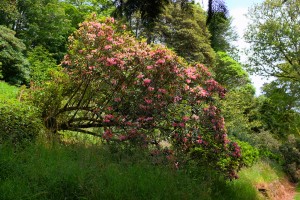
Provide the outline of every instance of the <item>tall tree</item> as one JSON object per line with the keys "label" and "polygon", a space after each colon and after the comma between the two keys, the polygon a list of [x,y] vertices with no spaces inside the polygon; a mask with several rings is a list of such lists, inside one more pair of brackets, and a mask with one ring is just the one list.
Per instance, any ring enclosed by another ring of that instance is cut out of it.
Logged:
{"label": "tall tree", "polygon": [[3,80],[12,84],[22,84],[26,83],[28,74],[28,65],[26,60],[24,56],[24,52],[26,48],[26,47],[23,42],[19,39],[15,37],[15,32],[8,28],[4,26],[0,26],[0,80]]}
{"label": "tall tree", "polygon": [[114,14],[115,16],[120,17],[125,16],[129,22],[130,20],[131,22],[133,14],[137,13],[140,14],[141,21],[147,32],[147,43],[151,43],[153,30],[155,23],[167,4],[170,3],[170,0],[115,0],[115,4],[117,8],[115,13]]}
{"label": "tall tree", "polygon": [[266,0],[261,4],[257,5],[250,9],[248,16],[251,22],[247,29],[245,36],[245,40],[250,44],[249,46],[248,53],[249,69],[258,74],[265,76],[271,76],[279,78],[285,78],[286,81],[300,81],[300,31],[299,27],[300,21],[300,0],[289,0],[282,4],[282,0]]}
{"label": "tall tree", "polygon": [[164,12],[160,15],[159,19],[160,23],[158,23],[154,29],[154,33],[153,36],[154,42],[164,44],[175,51],[179,56],[181,56],[190,62],[200,62],[205,64],[209,66],[213,65],[215,61],[215,55],[213,50],[210,45],[210,41],[209,40],[210,34],[206,26],[206,18],[205,11],[199,6],[194,4],[190,4],[188,8],[183,8],[180,2],[178,3],[170,3],[166,8]]}

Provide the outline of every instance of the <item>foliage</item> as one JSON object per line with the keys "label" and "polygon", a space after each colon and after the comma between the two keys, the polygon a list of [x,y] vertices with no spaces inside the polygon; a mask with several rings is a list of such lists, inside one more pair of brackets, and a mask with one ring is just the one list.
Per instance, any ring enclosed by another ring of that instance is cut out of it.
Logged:
{"label": "foliage", "polygon": [[114,0],[114,2],[116,6],[116,10],[114,14],[115,17],[120,17],[125,16],[129,22],[130,21],[131,21],[132,16],[137,13],[141,15],[140,16],[141,22],[146,29],[147,37],[147,43],[149,44],[152,40],[152,34],[153,28],[158,20],[158,16],[162,13],[165,7],[169,2],[169,0],[118,0]]}
{"label": "foliage", "polygon": [[52,56],[45,48],[41,46],[36,46],[32,51],[28,52],[28,57],[30,73],[30,81],[34,81],[36,85],[40,84],[45,81],[50,79],[50,71],[56,68],[57,68],[56,62],[54,58]]}
{"label": "foliage", "polygon": [[284,168],[285,170],[288,174],[293,182],[298,182],[300,179],[300,142],[299,138],[295,138],[295,137],[296,136],[290,135],[288,139],[280,148],[280,150],[283,156],[284,160]]}
{"label": "foliage", "polygon": [[232,58],[225,52],[222,52],[218,51],[217,53],[216,62],[216,66],[214,67],[215,77],[216,81],[223,85],[226,89],[230,90],[233,89],[237,89],[251,83],[248,73],[242,68],[241,64],[236,61]]}
{"label": "foliage", "polygon": [[229,91],[227,94],[225,101],[222,101],[222,108],[224,116],[226,123],[226,127],[230,136],[234,136],[243,141],[243,136],[252,133],[253,131],[258,132],[263,127],[260,118],[259,109],[260,103],[254,96],[254,89],[252,85],[248,84],[240,88]]}
{"label": "foliage", "polygon": [[109,142],[130,142],[142,146],[152,143],[157,143],[161,140],[167,140],[173,144],[177,154],[188,152],[195,147],[200,147],[206,156],[200,158],[204,160],[208,159],[212,167],[219,169],[218,162],[224,157],[230,157],[230,162],[221,168],[228,176],[234,176],[234,172],[238,167],[239,147],[228,140],[224,126],[224,122],[219,110],[214,104],[218,96],[224,97],[224,89],[212,78],[210,73],[202,64],[188,65],[171,51],[161,46],[152,47],[143,42],[137,41],[126,33],[121,27],[115,24],[114,19],[108,18],[105,23],[96,21],[83,22],[79,29],[70,39],[69,52],[62,63],[65,69],[63,74],[57,74],[53,81],[48,82],[41,88],[32,88],[34,100],[41,109],[46,126],[53,131],[64,130],[70,130],[98,136]]}
{"label": "foliage", "polygon": [[15,37],[15,32],[3,26],[0,26],[0,79],[13,84],[22,84],[26,83],[28,74],[27,63],[23,53],[26,48],[22,41]]}
{"label": "foliage", "polygon": [[299,16],[300,12],[299,8],[300,4],[300,0],[289,0],[284,3],[280,0],[265,0],[262,4],[254,6],[249,12],[248,16],[251,22],[244,37],[249,44],[249,68],[258,74],[285,78],[289,81],[300,81],[300,65],[298,57],[299,57],[299,39],[300,33],[299,26],[300,20]]}
{"label": "foliage", "polygon": [[2,0],[0,3],[0,25],[4,25],[10,28],[12,28],[12,26],[11,26],[14,22],[16,20],[19,18],[19,13],[17,9],[17,1],[15,0]]}
{"label": "foliage", "polygon": [[15,86],[9,85],[8,83],[1,81],[0,82],[0,95],[8,99],[16,99],[19,92],[19,88]]}
{"label": "foliage", "polygon": [[240,161],[244,166],[249,167],[253,165],[253,164],[259,160],[259,150],[249,144],[249,143],[241,141],[239,141],[237,142],[241,149],[241,161]]}
{"label": "foliage", "polygon": [[224,13],[215,13],[211,20],[211,21],[208,26],[208,28],[211,34],[211,38],[210,39],[212,48],[216,51],[222,51],[227,52],[234,56],[235,56],[236,52],[236,47],[232,45],[232,42],[236,41],[238,37],[237,33],[235,31],[231,25],[232,23],[232,18],[224,17]]}
{"label": "foliage", "polygon": [[260,111],[262,119],[267,129],[268,129],[274,134],[282,138],[286,138],[287,135],[292,134],[299,135],[299,125],[300,120],[299,107],[299,83],[294,83],[282,82],[278,80],[267,84],[263,87],[264,95],[266,98],[261,107]]}
{"label": "foliage", "polygon": [[[16,149],[6,145],[0,145],[0,189],[1,197],[8,200],[19,199],[35,199],[44,200],[69,199],[168,199],[200,199],[226,199],[230,200],[241,199],[257,199],[257,191],[251,184],[251,180],[244,176],[239,180],[228,182],[221,180],[219,176],[215,176],[210,179],[203,179],[203,176],[195,177],[188,176],[184,170],[176,170],[163,166],[156,166],[145,158],[144,152],[136,151],[123,157],[122,152],[113,153],[102,146],[91,146],[87,147],[81,144],[69,145],[56,144],[52,146],[48,144],[30,144],[21,150],[16,151]],[[141,157],[138,162],[133,162],[136,157]],[[203,170],[202,174],[206,174]]]}
{"label": "foliage", "polygon": [[6,96],[2,95],[0,97],[0,144],[7,143],[19,144],[21,143],[35,140],[40,132],[42,127],[42,123],[38,114],[37,109],[32,106],[20,102],[15,99],[8,99]]}
{"label": "foliage", "polygon": [[183,9],[179,3],[170,3],[166,8],[164,12],[160,15],[159,19],[160,23],[158,23],[154,29],[153,37],[153,41],[157,43],[161,43],[174,50],[177,54],[177,55],[181,56],[190,62],[199,62],[212,66],[215,60],[215,56],[212,48],[211,48],[209,39],[210,35],[208,31],[207,27],[205,23],[206,19],[205,13],[199,5],[191,4],[188,9]]}
{"label": "foliage", "polygon": [[106,17],[110,16],[115,8],[112,1],[110,0],[65,0],[63,4],[64,9],[67,16],[70,21],[71,19],[72,27],[73,27],[77,29],[80,23],[84,21],[91,13],[95,13],[99,16],[106,16]]}
{"label": "foliage", "polygon": [[24,0],[17,3],[18,10],[21,16],[17,21],[17,23],[14,27],[17,34],[17,37],[23,39],[24,43],[29,47],[43,46],[45,48],[54,55],[57,60],[61,59],[66,51],[65,45],[67,40],[68,35],[75,29],[71,25],[71,21],[67,17],[63,5],[57,0],[51,0],[47,1],[39,0]]}

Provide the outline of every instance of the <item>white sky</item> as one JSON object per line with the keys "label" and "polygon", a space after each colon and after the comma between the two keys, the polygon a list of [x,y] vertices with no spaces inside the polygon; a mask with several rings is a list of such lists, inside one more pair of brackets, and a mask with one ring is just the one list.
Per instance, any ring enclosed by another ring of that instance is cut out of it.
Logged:
{"label": "white sky", "polygon": [[[228,7],[230,16],[234,18],[232,24],[235,28],[239,36],[239,40],[237,41],[237,45],[241,53],[240,57],[242,62],[246,60],[246,56],[247,55],[243,54],[243,49],[248,46],[247,45],[247,44],[243,39],[244,30],[246,29],[248,22],[249,21],[245,15],[248,11],[248,8],[256,4],[263,2],[263,0],[224,0],[224,1],[227,6]],[[262,94],[260,89],[262,85],[266,82],[267,82],[266,78],[255,75],[252,75],[251,78],[252,82],[256,89],[256,95]],[[207,7],[208,0],[196,0],[206,11]]]}

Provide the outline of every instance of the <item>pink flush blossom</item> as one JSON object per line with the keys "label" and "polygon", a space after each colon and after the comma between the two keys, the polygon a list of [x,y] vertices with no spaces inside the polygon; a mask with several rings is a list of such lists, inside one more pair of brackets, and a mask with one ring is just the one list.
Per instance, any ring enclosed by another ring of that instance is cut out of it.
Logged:
{"label": "pink flush blossom", "polygon": [[166,92],[166,90],[164,89],[159,88],[158,91],[159,92],[163,94],[167,93]]}
{"label": "pink flush blossom", "polygon": [[154,67],[150,65],[146,67],[148,70],[154,69],[152,68]]}
{"label": "pink flush blossom", "polygon": [[144,99],[147,104],[151,104],[152,102],[152,100],[147,98]]}
{"label": "pink flush blossom", "polygon": [[138,79],[142,79],[144,76],[141,72],[137,77]]}
{"label": "pink flush blossom", "polygon": [[152,79],[145,78],[147,79],[143,79],[145,80],[143,81],[145,85],[146,85],[150,84],[151,80]]}
{"label": "pink flush blossom", "polygon": [[187,116],[183,116],[182,118],[184,122],[188,121],[189,119],[189,117]]}
{"label": "pink flush blossom", "polygon": [[109,50],[113,47],[111,45],[107,45],[103,48],[106,50]]}
{"label": "pink flush blossom", "polygon": [[154,87],[148,87],[149,92],[150,91],[153,91],[154,89]]}
{"label": "pink flush blossom", "polygon": [[165,63],[165,59],[160,59],[156,61],[156,64],[161,64]]}

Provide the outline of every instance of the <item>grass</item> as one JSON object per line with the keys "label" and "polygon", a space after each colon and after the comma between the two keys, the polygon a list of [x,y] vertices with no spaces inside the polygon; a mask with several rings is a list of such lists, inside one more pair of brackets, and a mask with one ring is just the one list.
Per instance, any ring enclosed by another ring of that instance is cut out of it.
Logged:
{"label": "grass", "polygon": [[19,90],[19,88],[8,84],[8,83],[1,81],[0,82],[0,95],[7,98],[16,98],[18,94]]}
{"label": "grass", "polygon": [[[95,138],[71,132],[61,132],[66,144],[55,143],[51,145],[44,141],[35,144],[31,143],[18,149],[10,145],[0,144],[0,199],[7,200],[21,199],[35,200],[86,199],[120,199],[124,200],[129,199],[154,199],[191,200],[195,199],[208,200],[252,200],[261,199],[254,185],[263,181],[268,183],[281,178],[283,174],[280,169],[266,162],[259,162],[250,168],[244,169],[239,173],[240,179],[233,181],[226,181],[214,172],[206,168],[199,168],[195,166],[182,170],[176,170],[168,166],[154,165],[146,152],[129,149],[108,148]],[[13,99],[17,97],[19,89],[0,81],[0,96]]]}
{"label": "grass", "polygon": [[[175,171],[165,167],[159,167],[152,165],[144,159],[142,162],[131,162],[128,158],[124,159],[114,155],[108,155],[108,150],[94,146],[86,147],[78,145],[74,146],[66,146],[57,144],[51,147],[43,145],[29,145],[24,149],[17,152],[9,146],[2,145],[0,151],[0,189],[1,199],[103,199],[199,199],[199,196],[205,196],[206,191],[203,191],[197,182],[194,181],[183,173]],[[131,155],[132,159],[136,161],[136,155]]]}
{"label": "grass", "polygon": [[[226,181],[215,174],[204,178],[200,176],[188,176],[185,170],[175,170],[169,167],[153,165],[143,152],[125,151],[113,153],[113,151],[98,145],[81,145],[77,143],[76,145],[70,145],[56,144],[52,146],[45,144],[29,144],[27,147],[17,150],[8,145],[0,145],[0,189],[1,199],[9,200],[16,199],[51,199],[55,200],[60,199],[173,199],[239,199],[250,200],[258,199],[257,193],[255,189],[247,179],[242,178],[236,181]],[[200,174],[206,174],[210,172],[201,170]]]}
{"label": "grass", "polygon": [[296,194],[294,198],[296,200],[300,200],[300,184],[298,184],[296,190]]}

